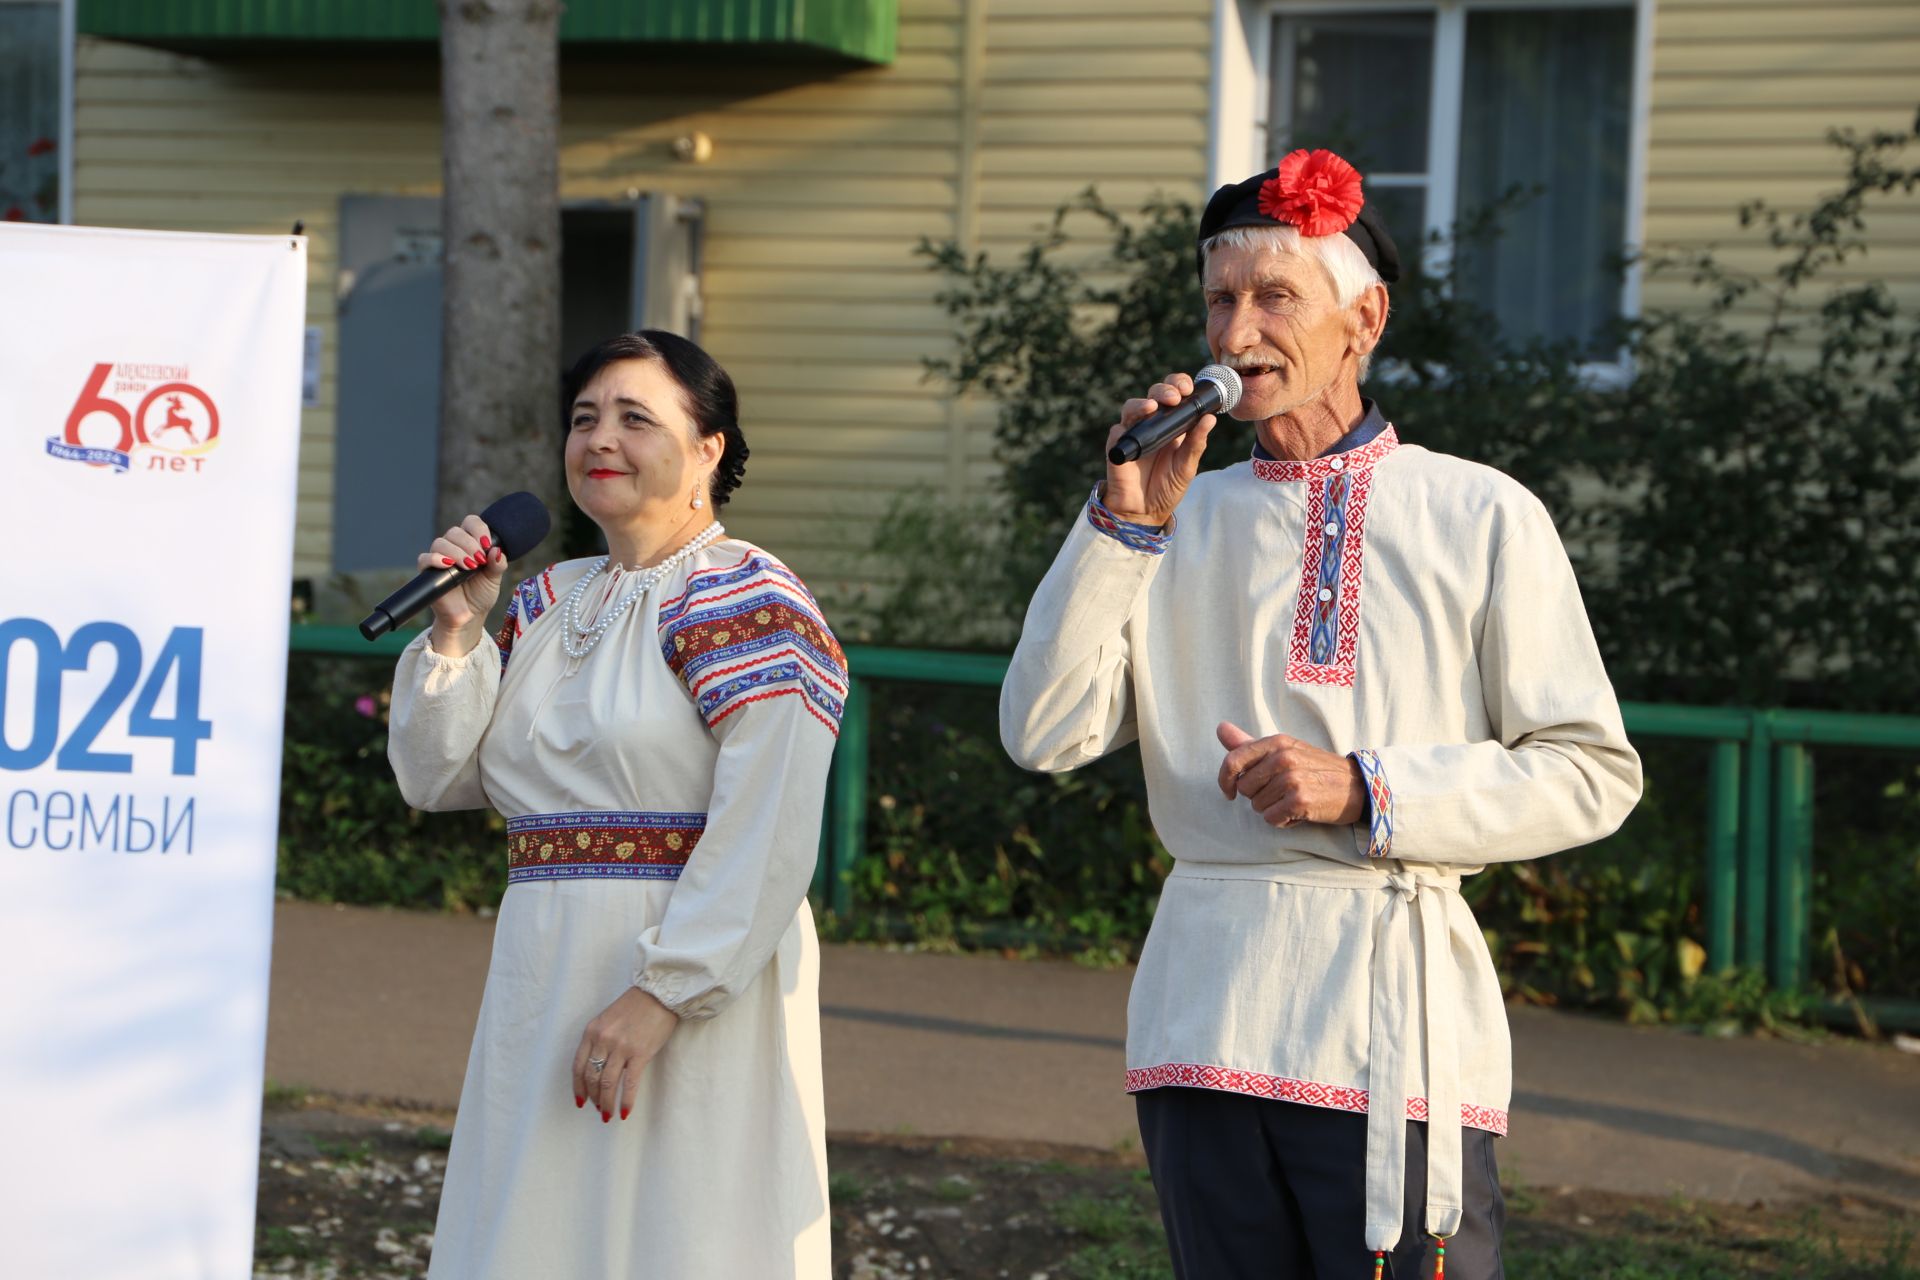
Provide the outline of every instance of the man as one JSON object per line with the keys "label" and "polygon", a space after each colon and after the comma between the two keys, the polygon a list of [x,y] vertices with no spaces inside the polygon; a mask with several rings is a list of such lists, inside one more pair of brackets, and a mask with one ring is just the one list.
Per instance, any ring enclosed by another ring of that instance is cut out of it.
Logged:
{"label": "man", "polygon": [[[1066,771],[1139,739],[1155,828],[1175,859],[1131,989],[1126,1074],[1180,1280],[1250,1277],[1500,1277],[1501,1206],[1492,1137],[1505,1132],[1511,1082],[1508,1030],[1493,965],[1458,884],[1490,862],[1538,857],[1610,834],[1638,800],[1641,779],[1568,562],[1547,511],[1524,487],[1495,470],[1405,444],[1358,386],[1384,329],[1398,257],[1351,167],[1330,152],[1296,152],[1269,172],[1217,191],[1201,220],[1199,249],[1210,351],[1245,383],[1233,416],[1256,424],[1252,460],[1197,476],[1213,416],[1134,464],[1110,466],[1034,598],[1001,696],[1002,741],[1024,767]],[[1192,379],[1175,374],[1124,405],[1109,438],[1192,395]]]}

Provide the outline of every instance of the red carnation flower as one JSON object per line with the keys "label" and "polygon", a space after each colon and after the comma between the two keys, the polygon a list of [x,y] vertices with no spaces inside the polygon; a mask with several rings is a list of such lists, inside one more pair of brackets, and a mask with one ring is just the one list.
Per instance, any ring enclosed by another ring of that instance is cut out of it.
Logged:
{"label": "red carnation flower", "polygon": [[1329,150],[1300,150],[1288,154],[1279,164],[1276,177],[1265,182],[1259,192],[1259,210],[1264,215],[1295,226],[1308,236],[1325,236],[1345,231],[1356,219],[1364,203],[1361,175],[1348,162]]}
{"label": "red carnation flower", "polygon": [[56,145],[53,139],[46,137],[40,137],[29,144],[25,153],[30,157],[35,157],[47,154],[55,150]]}

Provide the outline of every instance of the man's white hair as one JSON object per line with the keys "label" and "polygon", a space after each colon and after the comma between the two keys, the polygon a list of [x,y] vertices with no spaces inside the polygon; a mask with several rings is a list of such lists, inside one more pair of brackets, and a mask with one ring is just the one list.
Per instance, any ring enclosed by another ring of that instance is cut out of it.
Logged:
{"label": "man's white hair", "polygon": [[[1277,223],[1266,226],[1243,226],[1228,228],[1206,239],[1201,245],[1203,260],[1210,262],[1211,253],[1218,246],[1254,251],[1271,249],[1312,258],[1320,264],[1333,286],[1336,306],[1343,310],[1350,307],[1373,285],[1383,283],[1378,273],[1357,244],[1344,233],[1309,237],[1292,225]],[[1364,383],[1370,368],[1372,352],[1359,358],[1358,380]]]}

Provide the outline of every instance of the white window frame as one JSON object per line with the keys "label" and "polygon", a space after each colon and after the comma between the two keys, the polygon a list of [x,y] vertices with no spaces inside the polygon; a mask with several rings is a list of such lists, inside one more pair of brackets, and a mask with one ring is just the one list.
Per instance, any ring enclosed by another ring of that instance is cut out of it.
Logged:
{"label": "white window frame", "polygon": [[[1281,17],[1386,12],[1431,11],[1435,17],[1427,177],[1427,225],[1421,233],[1449,230],[1457,197],[1466,25],[1470,11],[1495,9],[1518,10],[1598,8],[1632,8],[1635,17],[1627,187],[1622,248],[1630,262],[1621,284],[1620,314],[1630,320],[1639,318],[1642,278],[1639,255],[1644,235],[1653,30],[1656,0],[1214,0],[1214,84],[1210,106],[1209,191],[1266,167],[1272,97],[1271,60],[1275,31]],[[1588,375],[1603,381],[1626,375],[1624,360],[1587,366]],[[1426,247],[1424,261],[1429,272],[1445,272],[1449,256],[1447,245]],[[1391,186],[1398,175],[1382,174],[1373,178]]]}

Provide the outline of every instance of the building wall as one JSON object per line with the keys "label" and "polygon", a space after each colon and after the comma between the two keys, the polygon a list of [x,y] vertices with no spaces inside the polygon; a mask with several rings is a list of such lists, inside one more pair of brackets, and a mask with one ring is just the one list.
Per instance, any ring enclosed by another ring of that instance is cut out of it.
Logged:
{"label": "building wall", "polygon": [[[1803,210],[1842,181],[1842,153],[1824,142],[1828,128],[1904,131],[1920,108],[1920,6],[1909,0],[1842,0],[1810,6],[1797,0],[1657,0],[1647,163],[1646,243],[1654,249],[1714,247],[1724,263],[1764,273],[1780,259],[1758,236],[1739,231],[1734,211],[1743,202],[1759,197],[1790,211]],[[1823,277],[1836,282],[1887,281],[1905,306],[1920,308],[1920,200],[1895,196],[1867,208],[1868,254]],[[1682,273],[1650,275],[1643,288],[1643,306],[1688,306],[1698,297]],[[1758,324],[1758,303],[1745,308],[1745,320]]]}
{"label": "building wall", "polygon": [[[932,298],[938,283],[913,251],[923,237],[1009,254],[1025,245],[1060,202],[1091,183],[1122,209],[1158,191],[1196,198],[1206,172],[1212,0],[902,0],[899,58],[889,67],[834,72],[777,63],[694,65],[567,56],[563,90],[563,191],[570,198],[618,196],[642,188],[707,199],[706,342],[738,380],[756,457],[729,519],[734,528],[785,555],[829,598],[886,569],[864,556],[876,515],[901,492],[920,486],[958,500],[981,495],[992,473],[988,408],[951,402],[923,375],[922,358],[946,350],[950,327]],[[432,193],[439,187],[438,102],[430,55],[329,58],[255,54],[207,60],[85,38],[78,59],[77,218],[94,224],[278,233],[302,219],[313,239],[309,319],[326,334],[322,404],[305,414],[296,574],[327,576],[332,505],[334,234],[341,193]],[[1827,128],[1904,129],[1920,99],[1920,7],[1909,0],[1658,0],[1654,30],[1645,235],[1653,249],[1719,246],[1729,263],[1764,270],[1776,259],[1737,229],[1733,209],[1754,195],[1802,208],[1840,174]],[[1834,277],[1887,279],[1910,305],[1920,306],[1920,207],[1898,199],[1869,221],[1873,252]],[[670,140],[695,128],[713,137],[713,161],[694,167],[671,158]],[[1644,306],[1688,305],[1695,297],[1681,275],[1648,278]]]}
{"label": "building wall", "polygon": [[[567,55],[563,61],[562,181],[564,198],[620,197],[632,188],[706,199],[705,342],[738,381],[753,454],[748,481],[729,510],[729,526],[780,553],[828,597],[881,570],[863,557],[875,517],[902,491],[922,485],[954,499],[980,495],[992,472],[986,410],[954,403],[924,377],[922,359],[947,349],[951,329],[933,299],[938,282],[914,251],[923,237],[1004,253],[1025,246],[1058,204],[1091,183],[1124,208],[1157,191],[1195,198],[1205,169],[1208,0],[902,0],[899,56],[892,66],[844,71],[777,63],[701,63]],[[281,53],[200,58],[83,37],[77,89],[77,217],[81,223],[282,234],[299,219],[312,237],[308,320],[325,334],[321,404],[304,415],[296,576],[330,574],[336,222],[342,193],[431,194],[439,189],[439,102],[430,54],[340,59]],[[671,140],[693,129],[713,138],[712,161],[696,166],[672,158]]]}

